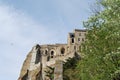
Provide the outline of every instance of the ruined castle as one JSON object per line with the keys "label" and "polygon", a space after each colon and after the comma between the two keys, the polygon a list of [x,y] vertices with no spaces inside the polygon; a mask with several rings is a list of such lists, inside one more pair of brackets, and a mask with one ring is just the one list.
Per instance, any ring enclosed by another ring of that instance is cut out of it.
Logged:
{"label": "ruined castle", "polygon": [[51,66],[54,67],[57,60],[59,60],[64,61],[70,57],[74,57],[75,53],[80,54],[80,50],[81,44],[85,39],[86,30],[75,29],[73,32],[74,33],[69,33],[68,36],[67,40],[67,44],[60,44],[48,45],[50,44],[46,45],[38,45],[40,44],[35,45],[32,49],[28,54],[24,62],[21,70],[20,75],[18,80],[48,80],[50,79],[46,77],[45,69],[46,71],[47,66]]}

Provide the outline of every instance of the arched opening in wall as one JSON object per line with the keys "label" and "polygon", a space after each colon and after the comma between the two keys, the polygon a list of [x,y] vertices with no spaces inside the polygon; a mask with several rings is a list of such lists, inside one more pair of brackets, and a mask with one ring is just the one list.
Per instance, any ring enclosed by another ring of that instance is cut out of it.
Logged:
{"label": "arched opening in wall", "polygon": [[55,57],[54,56],[54,51],[51,51],[51,58]]}
{"label": "arched opening in wall", "polygon": [[70,37],[73,38],[75,37],[74,33],[70,33]]}
{"label": "arched opening in wall", "polygon": [[65,54],[65,48],[61,48],[61,54]]}
{"label": "arched opening in wall", "polygon": [[36,55],[35,64],[39,63],[41,58],[40,50],[38,48]]}
{"label": "arched opening in wall", "polygon": [[74,43],[74,38],[72,38],[72,43]]}
{"label": "arched opening in wall", "polygon": [[71,43],[74,43],[74,39],[75,35],[74,33],[70,33]]}

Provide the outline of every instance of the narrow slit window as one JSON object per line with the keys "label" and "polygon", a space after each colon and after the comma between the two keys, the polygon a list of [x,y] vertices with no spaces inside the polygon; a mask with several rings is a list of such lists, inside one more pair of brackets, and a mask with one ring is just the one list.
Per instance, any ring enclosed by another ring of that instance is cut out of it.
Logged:
{"label": "narrow slit window", "polygon": [[45,54],[46,56],[48,51],[46,50],[45,50]]}

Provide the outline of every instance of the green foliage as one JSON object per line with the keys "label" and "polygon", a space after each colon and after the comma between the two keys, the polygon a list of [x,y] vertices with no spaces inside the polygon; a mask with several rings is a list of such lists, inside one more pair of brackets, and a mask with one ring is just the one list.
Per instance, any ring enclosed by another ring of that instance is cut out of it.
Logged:
{"label": "green foliage", "polygon": [[75,53],[75,57],[71,58],[69,58],[65,61],[67,62],[64,62],[63,67],[63,80],[79,80],[79,79],[76,75],[78,72],[78,70],[76,69],[78,62],[80,58],[78,57],[77,53]]}
{"label": "green foliage", "polygon": [[106,63],[106,65],[111,65],[113,67],[108,69],[112,69],[110,70],[113,71],[113,74],[111,74],[113,80],[120,80],[120,48],[117,48],[119,49],[115,52],[114,52],[107,54],[106,55],[104,58],[104,59]]}
{"label": "green foliage", "polygon": [[79,68],[79,72],[78,75],[80,80],[120,80],[120,49],[119,51],[120,43],[120,0],[102,0],[98,3],[105,8],[104,9],[104,10],[100,12],[99,13],[99,14],[91,16],[87,22],[84,22],[84,25],[88,31],[86,36],[86,40],[85,43],[82,44],[82,54],[81,52],[82,58],[77,67],[78,70]]}

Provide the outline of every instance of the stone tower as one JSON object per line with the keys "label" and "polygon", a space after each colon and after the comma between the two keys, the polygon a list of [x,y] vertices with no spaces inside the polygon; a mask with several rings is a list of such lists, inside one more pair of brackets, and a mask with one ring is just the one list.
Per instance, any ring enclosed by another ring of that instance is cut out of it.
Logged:
{"label": "stone tower", "polygon": [[40,44],[35,45],[32,49],[28,54],[23,64],[18,80],[49,80],[48,76],[47,78],[46,75],[45,71],[47,68],[47,66],[55,67],[55,64],[58,59],[62,61],[64,61],[70,57],[74,57],[75,52],[76,53],[80,55],[80,48],[81,44],[85,39],[86,30],[83,30],[75,29],[73,33],[69,33],[68,36],[67,40],[67,44],[60,44],[48,45],[50,44],[46,45],[38,45]]}

